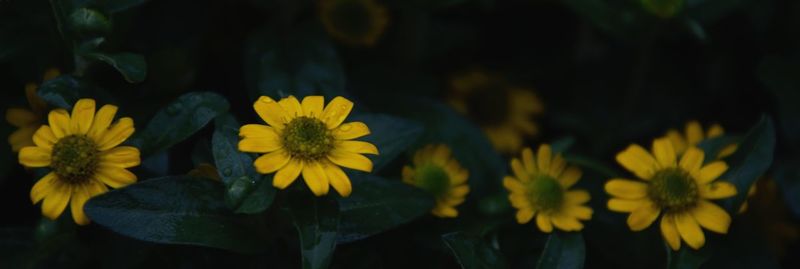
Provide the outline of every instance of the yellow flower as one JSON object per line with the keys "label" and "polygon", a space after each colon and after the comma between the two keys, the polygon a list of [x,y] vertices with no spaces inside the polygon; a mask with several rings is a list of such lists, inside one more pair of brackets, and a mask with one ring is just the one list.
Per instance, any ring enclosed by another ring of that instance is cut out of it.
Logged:
{"label": "yellow flower", "polygon": [[[670,140],[674,147],[677,155],[682,155],[689,147],[696,146],[704,140],[719,137],[724,135],[724,130],[720,124],[712,124],[705,133],[698,121],[688,121],[683,134],[674,129],[668,130],[666,137]],[[717,158],[722,158],[730,156],[737,150],[737,144],[733,144],[727,146],[720,151]]]}
{"label": "yellow flower", "polygon": [[[34,145],[32,138],[35,131],[42,125],[44,117],[47,111],[47,104],[37,94],[38,85],[34,83],[28,83],[25,87],[26,97],[31,108],[30,110],[22,108],[9,108],[6,113],[6,120],[12,125],[19,128],[9,136],[8,141],[14,152],[18,152],[21,148]],[[61,75],[58,69],[50,69],[45,72],[43,80],[46,81]]]}
{"label": "yellow flower", "polygon": [[44,200],[41,213],[49,219],[57,219],[70,203],[72,216],[75,222],[80,225],[88,224],[89,220],[83,210],[83,206],[88,199],[107,191],[107,185],[113,188],[121,188],[137,181],[137,176],[126,169],[140,164],[140,156],[138,148],[126,146],[118,146],[134,133],[133,119],[125,117],[112,124],[118,107],[106,104],[95,113],[95,101],[91,99],[81,99],[75,104],[71,115],[67,110],[61,109],[52,110],[48,116],[49,125],[42,125],[33,136],[34,146],[22,148],[19,153],[19,162],[28,167],[50,167],[52,171],[39,180],[32,188],[30,195],[34,204]]}
{"label": "yellow flower", "polygon": [[720,234],[727,233],[731,220],[730,215],[718,205],[709,201],[731,197],[737,193],[736,186],[726,181],[714,181],[728,169],[726,163],[718,160],[704,165],[704,152],[696,147],[689,147],[682,156],[678,155],[670,139],[662,138],[654,140],[652,147],[652,155],[640,146],[633,144],[616,156],[616,160],[625,168],[637,176],[642,181],[614,178],[605,183],[605,191],[612,196],[607,203],[609,210],[620,212],[628,212],[627,224],[632,231],[641,231],[648,227],[661,215],[660,227],[663,238],[673,250],[679,250],[682,238],[692,249],[698,249],[705,244],[705,237],[701,227]]}
{"label": "yellow flower", "polygon": [[532,118],[543,113],[543,106],[541,102],[532,90],[512,86],[502,78],[479,71],[473,71],[454,77],[450,83],[451,93],[448,99],[449,104],[456,110],[470,118],[481,128],[496,150],[506,153],[518,152],[522,148],[525,138],[535,136],[538,132],[538,127]]}
{"label": "yellow flower", "polygon": [[305,183],[316,196],[322,196],[328,193],[330,185],[343,197],[348,197],[353,190],[349,178],[339,166],[366,172],[372,172],[372,162],[361,154],[378,154],[378,149],[370,143],[351,140],[370,134],[368,127],[362,122],[343,123],[353,107],[353,103],[342,97],[335,97],[323,110],[324,96],[307,96],[300,102],[292,95],[277,102],[263,95],[254,104],[255,112],[269,125],[249,124],[241,127],[239,135],[243,138],[238,145],[239,151],[265,154],[255,160],[254,165],[257,171],[262,174],[276,173],[272,184],[279,189],[285,189],[302,173]]}
{"label": "yellow flower", "polygon": [[503,185],[510,192],[509,199],[513,207],[517,209],[516,218],[518,223],[523,224],[527,223],[536,217],[536,224],[542,232],[549,233],[553,231],[553,226],[564,231],[579,231],[583,229],[582,221],[590,220],[593,213],[591,208],[583,205],[591,199],[589,193],[584,190],[569,190],[580,178],[582,174],[581,170],[573,166],[569,166],[559,153],[553,156],[549,145],[543,144],[539,148],[535,159],[531,148],[525,148],[522,152],[522,159],[512,158],[511,167],[515,176],[506,176],[503,181]]}
{"label": "yellow flower", "polygon": [[403,182],[421,188],[435,196],[436,200],[436,204],[431,213],[437,217],[446,218],[448,217],[453,218],[458,216],[458,212],[455,207],[464,202],[465,198],[469,191],[469,186],[466,184],[468,176],[468,171],[462,168],[458,162],[451,155],[451,150],[445,145],[428,145],[414,154],[412,162],[413,166],[404,166],[402,170]]}
{"label": "yellow flower", "polygon": [[384,31],[388,23],[389,19],[387,9],[382,5],[373,0],[320,0],[320,12],[321,20],[326,30],[330,35],[344,43],[352,45],[374,46]]}

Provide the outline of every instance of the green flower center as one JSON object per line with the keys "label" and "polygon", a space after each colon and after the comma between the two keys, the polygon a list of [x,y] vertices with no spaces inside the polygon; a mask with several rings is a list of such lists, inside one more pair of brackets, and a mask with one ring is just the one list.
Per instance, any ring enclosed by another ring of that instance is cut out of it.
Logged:
{"label": "green flower center", "polygon": [[91,139],[84,135],[72,135],[60,139],[53,147],[51,158],[51,167],[61,180],[71,184],[81,184],[87,182],[94,174],[99,163],[100,153],[96,143]]}
{"label": "green flower center", "polygon": [[284,146],[292,156],[306,160],[317,160],[323,158],[329,154],[333,148],[334,144],[334,138],[331,132],[325,123],[318,119],[304,116],[301,116],[294,119],[287,124],[282,134],[282,141]]}
{"label": "green flower center", "polygon": [[546,175],[535,175],[528,184],[528,191],[529,199],[533,208],[540,211],[549,212],[556,211],[560,209],[564,201],[564,190],[559,182],[553,177]]}
{"label": "green flower center", "polygon": [[450,178],[446,171],[440,166],[433,164],[425,164],[416,169],[416,185],[421,188],[429,192],[435,196],[439,196],[445,193],[450,185]]}
{"label": "green flower center", "polygon": [[674,210],[683,210],[693,206],[698,200],[698,187],[693,178],[684,170],[676,168],[669,168],[657,172],[651,180],[648,189],[648,195],[659,207]]}
{"label": "green flower center", "polygon": [[495,126],[503,124],[508,120],[510,112],[509,91],[506,84],[498,81],[491,81],[484,85],[480,85],[467,97],[467,107],[469,115],[479,126]]}
{"label": "green flower center", "polygon": [[347,0],[343,0],[333,6],[330,12],[331,22],[334,27],[349,36],[360,37],[367,35],[371,28],[372,20],[369,11],[365,5],[359,1]]}

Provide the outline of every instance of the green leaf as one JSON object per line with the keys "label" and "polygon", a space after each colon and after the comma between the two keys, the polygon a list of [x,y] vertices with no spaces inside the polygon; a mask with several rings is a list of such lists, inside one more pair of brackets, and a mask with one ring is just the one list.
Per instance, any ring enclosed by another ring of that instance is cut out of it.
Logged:
{"label": "green leaf", "polygon": [[737,212],[742,202],[746,199],[748,191],[747,191],[754,182],[765,173],[772,163],[775,145],[775,134],[773,120],[768,116],[763,116],[759,122],[750,130],[739,145],[735,153],[727,159],[727,163],[730,168],[719,178],[734,184],[738,190],[737,195],[729,199],[723,200],[723,205],[729,213],[734,214]]}
{"label": "green leaf", "polygon": [[138,83],[145,80],[147,72],[147,66],[144,57],[138,54],[128,53],[109,54],[96,52],[94,53],[89,53],[82,55],[89,59],[105,62],[105,63],[110,65],[122,74],[125,80],[130,83]]}
{"label": "green leaf", "polygon": [[584,267],[585,253],[585,245],[583,237],[581,233],[573,232],[563,232],[557,231],[549,235],[544,249],[537,264],[537,269],[580,269]]}
{"label": "green leaf", "polygon": [[774,174],[774,179],[777,184],[786,204],[796,218],[800,218],[800,161],[796,160],[776,164],[776,168]]}
{"label": "green leaf", "polygon": [[290,30],[266,28],[256,32],[247,41],[245,51],[245,78],[251,95],[254,99],[258,96],[283,97],[290,95],[301,96],[320,94],[330,97],[344,95],[345,79],[344,71],[334,46],[330,43],[324,31],[317,24],[310,24]]}
{"label": "green leaf", "polygon": [[667,269],[693,269],[700,268],[700,266],[708,260],[709,256],[709,245],[699,250],[693,250],[685,246],[683,246],[679,251],[673,251],[669,246],[665,244],[665,246],[667,253]]}
{"label": "green leaf", "polygon": [[46,81],[39,86],[37,94],[51,106],[67,109],[71,109],[73,104],[82,98],[93,98],[107,103],[111,103],[112,99],[108,94],[86,82],[70,75],[63,75]]}
{"label": "green leaf", "polygon": [[184,140],[202,128],[210,121],[218,115],[227,111],[229,107],[227,100],[223,97],[215,93],[209,92],[191,92],[181,96],[165,108],[158,111],[148,124],[143,131],[137,133],[132,143],[138,147],[141,151],[142,156],[146,156],[163,151],[175,144]]}
{"label": "green leaf", "polygon": [[726,147],[730,145],[735,144],[742,139],[739,137],[725,135],[723,136],[717,137],[703,140],[698,144],[698,148],[702,149],[705,155],[705,159],[704,163],[708,163],[719,159],[718,157],[720,152]]}
{"label": "green leaf", "polygon": [[336,201],[328,196],[318,197],[313,197],[307,190],[296,191],[290,194],[290,198],[289,205],[293,221],[299,235],[301,245],[302,259],[302,267],[305,269],[318,269],[327,268],[331,261],[334,250],[336,246],[336,240],[339,223],[339,212]]}
{"label": "green leaf", "polygon": [[158,243],[204,246],[246,253],[257,252],[265,249],[267,245],[263,221],[257,216],[237,215],[230,211],[224,203],[224,187],[219,183],[208,179],[185,176],[174,176],[143,181],[90,199],[83,208],[92,221],[117,233],[140,240]]}
{"label": "green leaf", "polygon": [[369,127],[371,134],[358,140],[369,142],[376,146],[379,151],[380,155],[367,155],[373,162],[373,171],[379,171],[403,152],[414,143],[422,135],[423,131],[421,124],[413,121],[386,115],[378,114],[363,114],[354,116],[347,121],[356,122],[363,122]]}
{"label": "green leaf", "polygon": [[498,269],[507,267],[504,260],[499,251],[485,244],[481,239],[470,236],[462,232],[456,232],[443,235],[442,238],[445,244],[451,251],[454,256],[463,269]]}
{"label": "green leaf", "polygon": [[86,8],[78,8],[73,10],[69,16],[69,21],[71,29],[84,36],[101,35],[108,34],[112,28],[111,22],[107,16],[97,10]]}
{"label": "green leaf", "polygon": [[235,208],[237,213],[259,213],[267,209],[273,201],[276,191],[271,185],[271,181],[260,175],[254,169],[252,156],[238,150],[239,134],[240,125],[232,115],[226,113],[217,117],[215,121],[215,129],[212,140],[212,149],[216,166],[227,189],[226,194],[226,201],[231,208]]}
{"label": "green leaf", "polygon": [[102,3],[104,8],[107,12],[114,13],[124,11],[129,9],[143,4],[149,0],[107,0]]}
{"label": "green leaf", "polygon": [[353,186],[353,191],[350,197],[339,199],[339,204],[341,219],[337,243],[345,243],[359,240],[404,224],[428,213],[433,208],[433,199],[429,194],[419,189],[403,183],[398,180],[389,180],[371,175],[359,173],[353,173],[349,176]]}

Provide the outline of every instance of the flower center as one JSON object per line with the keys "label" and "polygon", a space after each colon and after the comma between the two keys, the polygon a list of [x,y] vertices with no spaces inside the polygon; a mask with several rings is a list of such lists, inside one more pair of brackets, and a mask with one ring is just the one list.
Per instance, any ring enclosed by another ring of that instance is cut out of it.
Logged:
{"label": "flower center", "polygon": [[433,164],[426,164],[419,167],[416,172],[417,177],[416,180],[417,186],[431,193],[435,196],[438,196],[444,193],[448,188],[450,184],[450,180],[449,176],[445,170],[441,167],[437,165]]}
{"label": "flower center", "polygon": [[559,210],[564,200],[564,191],[559,182],[553,177],[546,175],[535,175],[528,184],[528,194],[533,208],[546,212],[550,212]]}
{"label": "flower center", "polygon": [[51,154],[51,167],[61,180],[71,184],[81,184],[87,182],[94,174],[99,163],[100,153],[96,144],[93,140],[84,135],[70,135],[59,140],[54,146]]}
{"label": "flower center", "polygon": [[684,170],[676,168],[669,168],[657,172],[651,180],[648,189],[648,195],[658,206],[672,210],[683,210],[692,207],[698,200],[698,189],[697,185],[691,176]]}
{"label": "flower center", "polygon": [[348,35],[358,37],[364,36],[368,34],[372,23],[369,11],[365,5],[359,1],[347,0],[343,0],[333,6],[331,11],[331,23],[339,30]]}
{"label": "flower center", "polygon": [[323,158],[328,155],[333,148],[334,138],[332,134],[325,123],[315,118],[302,116],[294,119],[287,124],[282,134],[282,141],[284,146],[292,156],[306,160],[317,160]]}
{"label": "flower center", "polygon": [[497,81],[490,81],[484,85],[480,85],[467,97],[467,107],[469,116],[480,126],[498,126],[508,121],[510,106],[509,97],[510,92],[505,84]]}

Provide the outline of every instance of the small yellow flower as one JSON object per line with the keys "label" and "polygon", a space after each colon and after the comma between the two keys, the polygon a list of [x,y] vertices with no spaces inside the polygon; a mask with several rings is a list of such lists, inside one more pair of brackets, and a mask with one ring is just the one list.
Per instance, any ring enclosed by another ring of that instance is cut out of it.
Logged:
{"label": "small yellow flower", "polygon": [[483,131],[493,145],[495,149],[504,153],[512,153],[517,152],[522,148],[525,139],[538,134],[538,127],[533,118],[543,113],[543,105],[539,99],[532,90],[516,87],[496,75],[490,75],[480,71],[473,71],[454,77],[450,82],[451,93],[448,99],[449,104],[455,109],[473,120]]}
{"label": "small yellow flower", "polygon": [[238,145],[239,151],[255,153],[266,153],[253,162],[257,172],[263,174],[276,173],[272,184],[279,189],[285,189],[302,173],[305,183],[316,196],[322,196],[327,194],[331,185],[341,196],[346,197],[352,193],[352,187],[349,178],[339,166],[366,172],[372,172],[372,162],[362,154],[378,154],[378,149],[371,143],[353,140],[367,135],[371,133],[365,123],[359,122],[343,123],[353,108],[353,103],[342,97],[335,97],[323,110],[324,96],[307,96],[300,102],[292,95],[277,102],[263,95],[254,104],[255,112],[269,125],[249,124],[241,127],[239,135],[243,138]]}
{"label": "small yellow flower", "polygon": [[330,35],[344,43],[352,45],[374,46],[384,31],[389,21],[387,9],[382,5],[373,0],[320,0],[320,14],[322,22],[326,30]]}
{"label": "small yellow flower", "polygon": [[414,154],[412,162],[413,166],[404,166],[402,172],[403,182],[416,186],[432,194],[436,199],[436,204],[431,213],[437,217],[446,218],[453,218],[458,216],[458,212],[455,207],[464,202],[465,198],[469,191],[469,187],[466,183],[468,178],[468,171],[462,168],[458,162],[451,155],[451,150],[445,145],[428,145]]}
{"label": "small yellow flower", "polygon": [[[666,137],[670,140],[674,147],[677,155],[682,155],[689,147],[696,146],[704,140],[719,137],[725,134],[722,126],[718,124],[713,124],[704,132],[701,125],[698,121],[688,121],[683,134],[674,129],[668,130]],[[717,158],[724,158],[733,154],[737,148],[737,144],[733,144],[727,146],[720,151]]]}
{"label": "small yellow flower", "polygon": [[579,231],[583,229],[582,221],[590,220],[593,213],[591,208],[583,205],[591,199],[589,193],[584,190],[569,190],[580,178],[583,172],[578,168],[567,164],[560,154],[553,155],[549,145],[543,144],[539,148],[535,159],[531,148],[525,148],[522,152],[522,159],[513,158],[510,165],[515,176],[506,176],[503,181],[503,185],[510,192],[509,199],[513,207],[517,209],[516,218],[518,223],[523,224],[527,223],[536,217],[536,224],[541,231],[547,233],[552,232],[554,226],[562,231]]}
{"label": "small yellow flower", "polygon": [[215,166],[208,163],[201,163],[187,173],[191,176],[205,178],[217,181],[221,181],[221,178],[217,169]]}
{"label": "small yellow flower", "polygon": [[72,217],[77,224],[84,225],[90,221],[84,213],[83,206],[88,199],[107,191],[107,185],[113,188],[121,188],[137,181],[137,176],[126,169],[140,164],[140,154],[136,147],[118,146],[134,133],[133,119],[125,117],[112,124],[117,110],[116,106],[106,105],[95,112],[95,101],[91,99],[81,99],[75,104],[71,114],[67,110],[61,109],[52,110],[48,116],[49,125],[43,125],[34,133],[33,140],[36,145],[22,148],[19,153],[19,162],[28,167],[50,167],[52,171],[39,180],[32,188],[30,195],[34,204],[44,200],[41,213],[49,219],[57,219],[65,209],[67,204],[71,205]]}
{"label": "small yellow flower", "polygon": [[[34,145],[32,138],[34,133],[43,123],[45,115],[47,111],[47,104],[37,94],[38,85],[34,83],[28,83],[25,87],[26,97],[31,108],[30,110],[22,108],[9,108],[6,113],[6,120],[12,125],[19,128],[9,136],[8,141],[14,152],[18,152],[21,148]],[[45,72],[43,81],[47,81],[60,75],[59,69],[50,69]]]}
{"label": "small yellow flower", "polygon": [[720,234],[727,233],[731,220],[730,215],[718,205],[709,201],[731,197],[737,193],[736,187],[731,183],[717,180],[728,168],[725,162],[719,160],[703,165],[705,156],[703,151],[695,147],[689,147],[682,155],[678,155],[670,139],[662,138],[654,140],[652,147],[652,155],[639,145],[633,144],[616,156],[616,160],[625,168],[637,176],[642,181],[616,178],[609,180],[605,185],[605,189],[612,197],[608,202],[608,208],[613,211],[630,213],[626,222],[632,231],[641,231],[648,227],[661,216],[660,228],[663,238],[673,250],[679,250],[682,238],[692,249],[698,249],[705,244],[705,237],[701,227]]}

